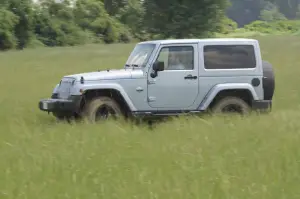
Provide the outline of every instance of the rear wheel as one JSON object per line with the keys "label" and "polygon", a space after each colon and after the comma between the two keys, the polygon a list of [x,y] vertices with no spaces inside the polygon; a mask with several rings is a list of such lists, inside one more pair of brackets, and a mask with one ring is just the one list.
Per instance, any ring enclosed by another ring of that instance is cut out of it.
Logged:
{"label": "rear wheel", "polygon": [[112,99],[108,97],[102,96],[104,97],[98,97],[93,99],[86,104],[83,111],[83,117],[87,119],[88,121],[92,122],[96,122],[106,120],[112,118],[112,119],[116,119],[122,116],[122,112],[118,104]]}
{"label": "rear wheel", "polygon": [[250,106],[242,99],[237,97],[224,97],[216,102],[216,104],[212,107],[211,112],[215,114],[215,113],[219,114],[226,113],[226,114],[231,113],[244,115],[249,113],[251,109],[250,110]]}

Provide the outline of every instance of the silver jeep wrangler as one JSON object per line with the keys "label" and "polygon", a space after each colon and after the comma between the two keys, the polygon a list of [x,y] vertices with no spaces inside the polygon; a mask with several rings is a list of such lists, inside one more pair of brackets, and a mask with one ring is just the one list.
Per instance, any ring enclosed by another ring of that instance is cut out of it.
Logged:
{"label": "silver jeep wrangler", "polygon": [[220,113],[233,112],[244,114],[254,110],[270,110],[275,87],[274,72],[271,64],[262,60],[259,42],[253,39],[222,38],[224,39],[185,39],[148,41],[138,43],[131,53],[123,69],[99,71],[65,76],[54,88],[51,99],[42,99],[39,103],[40,110],[53,113],[57,118],[73,117],[86,118],[92,122],[114,116],[159,116],[178,115],[184,113],[198,113],[203,112]]}

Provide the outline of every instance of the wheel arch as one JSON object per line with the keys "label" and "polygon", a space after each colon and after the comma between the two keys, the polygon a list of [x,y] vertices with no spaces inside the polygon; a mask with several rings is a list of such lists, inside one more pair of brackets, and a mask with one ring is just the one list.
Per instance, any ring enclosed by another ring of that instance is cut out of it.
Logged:
{"label": "wheel arch", "polygon": [[246,89],[229,89],[225,90],[222,90],[219,92],[217,94],[213,99],[209,105],[208,108],[210,109],[218,102],[226,97],[237,97],[243,100],[250,106],[251,106],[253,98],[253,96],[250,90]]}
{"label": "wheel arch", "polygon": [[258,97],[253,87],[249,84],[221,84],[214,86],[207,94],[202,101],[198,109],[203,111],[206,110],[212,106],[219,100],[226,96],[232,96],[239,97],[243,99],[250,105],[251,105],[252,100],[258,100]]}
{"label": "wheel arch", "polygon": [[122,111],[126,116],[135,109],[133,107],[131,104],[131,100],[130,102],[127,101],[129,100],[125,98],[129,96],[124,96],[121,91],[115,88],[90,88],[92,89],[88,89],[84,90],[83,95],[82,93],[83,97],[82,100],[80,104],[80,108],[82,111],[83,107],[87,104],[87,102],[95,98],[103,96],[109,97],[116,101],[120,107]]}

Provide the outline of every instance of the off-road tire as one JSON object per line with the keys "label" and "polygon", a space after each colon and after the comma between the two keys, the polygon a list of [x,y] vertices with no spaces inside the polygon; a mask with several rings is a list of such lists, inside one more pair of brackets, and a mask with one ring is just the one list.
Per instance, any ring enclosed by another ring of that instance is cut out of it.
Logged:
{"label": "off-road tire", "polygon": [[237,97],[233,97],[229,96],[231,97],[225,97],[217,101],[211,109],[211,113],[214,114],[220,114],[229,113],[224,109],[229,106],[234,106],[239,109],[235,112],[233,113],[244,115],[249,114],[251,110],[250,106],[242,99]]}
{"label": "off-road tire", "polygon": [[100,111],[101,108],[107,108],[111,110],[110,114],[112,114],[111,116],[116,119],[122,117],[122,112],[120,108],[120,107],[116,101],[111,98],[104,96],[100,97],[98,97],[88,101],[86,105],[84,107],[82,113],[83,118],[88,120],[90,122],[96,122],[100,120],[104,120],[108,118],[103,118],[99,119],[97,116],[97,112]]}

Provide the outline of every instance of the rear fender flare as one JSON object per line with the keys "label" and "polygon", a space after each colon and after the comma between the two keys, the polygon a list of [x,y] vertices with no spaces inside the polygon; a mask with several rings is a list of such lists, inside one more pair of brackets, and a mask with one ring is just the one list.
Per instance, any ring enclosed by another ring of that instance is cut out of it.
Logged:
{"label": "rear fender flare", "polygon": [[220,92],[226,90],[249,90],[254,100],[258,100],[258,97],[254,89],[250,84],[246,83],[227,83],[225,84],[218,84],[213,87],[207,94],[202,101],[198,108],[198,110],[204,111],[205,110],[209,107],[211,103],[218,94]]}

